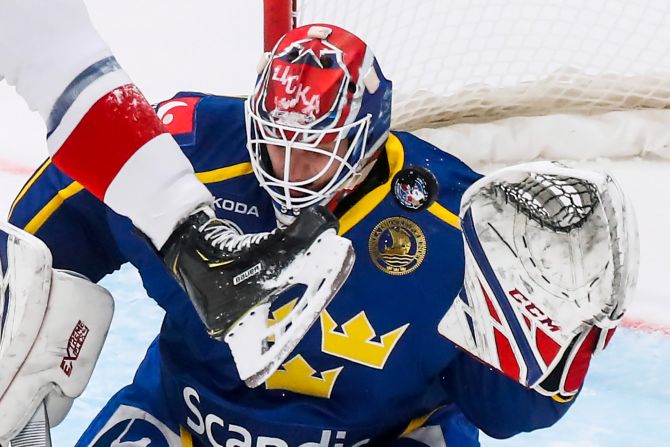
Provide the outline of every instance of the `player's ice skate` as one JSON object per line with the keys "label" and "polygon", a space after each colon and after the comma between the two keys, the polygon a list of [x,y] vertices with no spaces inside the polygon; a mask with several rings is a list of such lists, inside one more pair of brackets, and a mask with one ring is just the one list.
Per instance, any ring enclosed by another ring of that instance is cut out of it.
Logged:
{"label": "player's ice skate", "polygon": [[[241,378],[251,387],[255,387],[273,373],[311,326],[345,281],[353,265],[354,253],[350,242],[336,235],[337,219],[322,206],[304,210],[290,227],[269,232],[243,235],[229,222],[218,219],[203,211],[194,214],[164,247],[164,260],[189,294],[210,336],[227,342],[230,346]],[[299,283],[307,288],[289,316],[270,328],[267,323],[270,305],[282,292]],[[275,342],[270,346],[267,341],[271,336]]]}
{"label": "player's ice skate", "polygon": [[527,386],[549,395],[572,395],[579,389],[592,353],[603,349],[627,308],[637,275],[638,261],[637,230],[633,212],[616,182],[608,174],[574,169],[557,163],[539,162],[503,169],[478,181],[467,190],[462,199],[461,214],[466,256],[465,286],[440,325],[441,333],[482,360]]}
{"label": "player's ice skate", "polygon": [[271,300],[265,302],[250,311],[234,325],[224,338],[230,347],[240,375],[251,388],[264,382],[266,378],[276,370],[301,339],[346,280],[353,266],[355,256],[349,241],[337,236],[333,229],[320,234],[306,249],[299,250],[290,264],[283,270],[267,274],[263,280],[259,279],[259,285],[274,296],[294,285],[302,284],[307,286],[303,296],[287,316],[272,325],[268,325]]}

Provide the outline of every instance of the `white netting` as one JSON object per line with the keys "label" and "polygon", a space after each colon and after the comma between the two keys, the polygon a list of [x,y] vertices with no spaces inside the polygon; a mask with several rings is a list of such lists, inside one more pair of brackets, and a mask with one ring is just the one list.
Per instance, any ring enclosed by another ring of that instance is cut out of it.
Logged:
{"label": "white netting", "polygon": [[387,77],[394,81],[394,127],[404,129],[442,126],[455,123],[491,121],[499,118],[569,112],[584,114],[602,113],[607,111],[649,108],[660,109],[670,107],[670,0],[302,0],[297,21],[301,24],[320,21],[339,25],[358,34],[373,48]]}

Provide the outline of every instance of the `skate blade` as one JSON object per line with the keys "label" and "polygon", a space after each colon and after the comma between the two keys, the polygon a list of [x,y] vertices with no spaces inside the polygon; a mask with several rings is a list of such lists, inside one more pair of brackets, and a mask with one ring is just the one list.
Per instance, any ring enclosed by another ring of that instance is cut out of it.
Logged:
{"label": "skate blade", "polygon": [[[269,327],[268,322],[270,303],[264,303],[250,310],[224,335],[224,340],[230,347],[240,377],[251,389],[261,384],[278,369],[318,318],[321,312],[330,302],[345,282],[352,270],[355,259],[355,253],[349,241],[336,235],[334,231],[330,230],[321,236],[302,254],[275,280],[266,287],[278,290],[284,290],[294,284],[303,284],[307,286],[305,291],[289,314],[278,322]],[[274,343],[268,347],[269,338],[274,338]]]}

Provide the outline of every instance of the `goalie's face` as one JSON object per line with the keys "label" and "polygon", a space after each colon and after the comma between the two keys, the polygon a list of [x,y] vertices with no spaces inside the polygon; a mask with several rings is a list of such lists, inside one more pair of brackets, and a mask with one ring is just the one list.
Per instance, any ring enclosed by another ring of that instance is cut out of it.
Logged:
{"label": "goalie's face", "polygon": [[281,145],[267,144],[267,152],[275,182],[285,185],[288,195],[293,198],[302,197],[321,191],[333,180],[346,164],[344,160],[349,147],[347,139],[341,141],[327,142],[321,144],[312,150],[294,149]]}
{"label": "goalie's face", "polygon": [[314,205],[327,203],[340,191],[346,190],[349,184],[356,181],[360,176],[365,145],[370,122],[370,116],[366,116],[358,121],[331,129],[304,128],[298,123],[279,124],[263,119],[250,110],[248,100],[247,107],[248,147],[253,168],[260,185],[265,189],[277,205],[281,214],[296,215],[300,209]]}

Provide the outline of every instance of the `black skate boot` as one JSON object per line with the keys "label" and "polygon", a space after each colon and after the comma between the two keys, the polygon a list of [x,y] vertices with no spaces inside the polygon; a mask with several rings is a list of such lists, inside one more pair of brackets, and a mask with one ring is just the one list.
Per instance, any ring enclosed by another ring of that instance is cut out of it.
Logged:
{"label": "black skate boot", "polygon": [[221,339],[240,318],[260,304],[270,301],[286,287],[268,287],[269,282],[275,281],[300,253],[305,252],[326,230],[339,228],[337,220],[326,208],[320,207],[305,210],[290,227],[269,232],[253,234],[241,234],[231,223],[214,217],[213,212],[207,208],[193,214],[176,229],[161,251],[166,265],[188,294],[207,329],[210,336]]}
{"label": "black skate boot", "polygon": [[[303,337],[346,280],[354,264],[355,255],[350,241],[336,235],[338,222],[328,210],[320,206],[304,210],[289,227],[264,233],[242,235],[231,223],[215,218],[211,209],[204,209],[193,214],[174,232],[161,251],[165,263],[187,293],[211,336],[228,344],[241,379],[251,388],[262,383],[277,369]],[[271,304],[283,291],[300,284],[303,291],[292,310],[282,319],[270,325],[268,319]]]}

